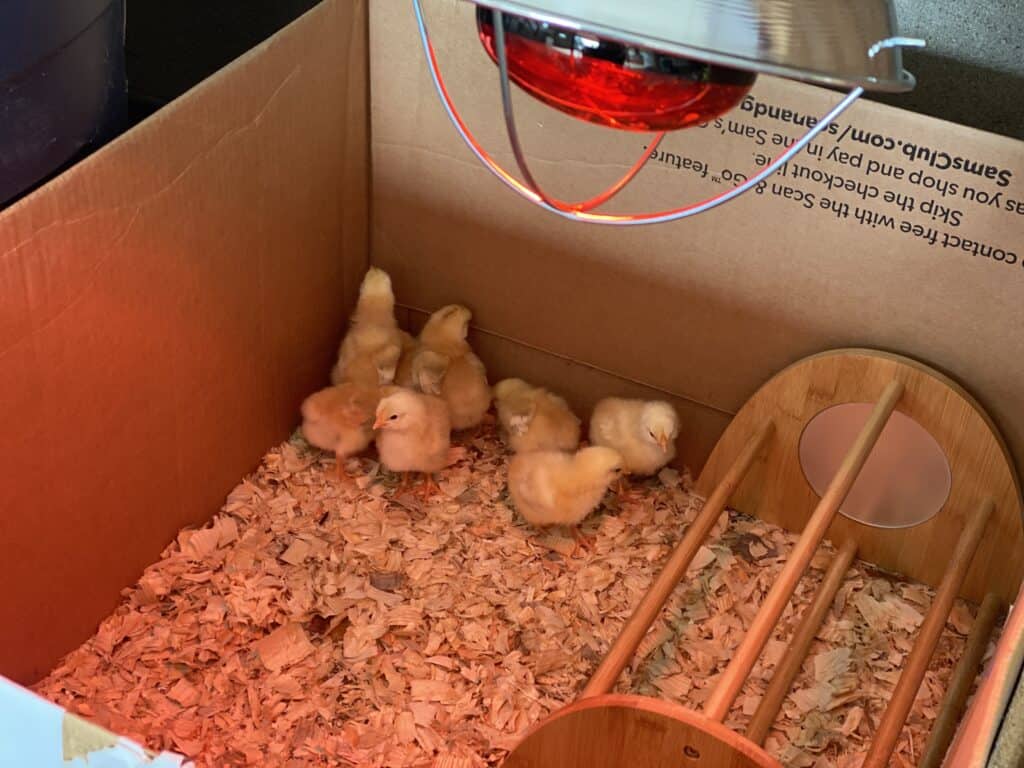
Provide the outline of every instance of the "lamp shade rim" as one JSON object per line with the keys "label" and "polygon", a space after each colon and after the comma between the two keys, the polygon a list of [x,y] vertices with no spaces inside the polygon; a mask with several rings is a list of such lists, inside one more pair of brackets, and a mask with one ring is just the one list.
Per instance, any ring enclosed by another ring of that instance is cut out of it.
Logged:
{"label": "lamp shade rim", "polygon": [[[842,15],[851,5],[840,4],[835,17],[815,18],[812,23],[788,25],[778,14],[769,19],[740,12],[754,7],[752,0],[725,0],[722,4],[738,21],[733,25],[747,32],[727,38],[720,30],[729,23],[730,13],[704,17],[715,4],[715,0],[692,0],[688,5],[680,0],[648,0],[645,8],[633,15],[621,10],[629,3],[572,0],[469,0],[475,4],[635,46],[716,64],[828,87],[861,88],[870,92],[905,93],[915,88],[915,78],[903,68],[899,45],[881,51],[873,58],[868,54],[872,46],[895,37],[895,16],[886,0],[871,0],[877,13],[856,25]],[[664,5],[687,6],[690,14],[701,19],[701,23],[658,24],[656,10]],[[787,0],[773,0],[788,8],[801,4]],[[829,38],[841,39],[842,45],[825,44]],[[830,5],[808,0],[817,9]]]}

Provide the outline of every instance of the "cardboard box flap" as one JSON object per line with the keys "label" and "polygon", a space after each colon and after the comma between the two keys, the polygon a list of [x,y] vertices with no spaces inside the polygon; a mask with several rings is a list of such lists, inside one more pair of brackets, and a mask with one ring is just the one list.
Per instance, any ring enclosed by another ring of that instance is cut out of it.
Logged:
{"label": "cardboard box flap", "polygon": [[5,546],[0,582],[14,586],[0,606],[0,672],[20,682],[34,679],[93,632],[97,621],[114,607],[119,589],[133,581],[183,526],[207,520],[242,474],[295,426],[300,399],[326,380],[347,310],[366,265],[367,181],[365,3],[328,2],[50,184],[0,215],[0,416],[0,457],[6,481],[0,489],[0,538]]}

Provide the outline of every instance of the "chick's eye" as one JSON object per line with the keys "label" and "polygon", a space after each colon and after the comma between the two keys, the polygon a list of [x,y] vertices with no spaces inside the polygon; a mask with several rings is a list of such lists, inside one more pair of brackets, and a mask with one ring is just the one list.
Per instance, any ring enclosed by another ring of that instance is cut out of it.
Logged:
{"label": "chick's eye", "polygon": [[397,414],[392,414],[388,419],[392,421],[397,420],[398,416]]}

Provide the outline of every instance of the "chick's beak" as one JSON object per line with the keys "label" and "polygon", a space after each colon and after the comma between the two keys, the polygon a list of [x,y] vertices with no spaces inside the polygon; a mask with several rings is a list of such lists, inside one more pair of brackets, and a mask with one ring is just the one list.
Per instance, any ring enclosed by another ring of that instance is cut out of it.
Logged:
{"label": "chick's beak", "polygon": [[377,430],[383,428],[386,422],[383,416],[377,415],[373,424],[372,429]]}
{"label": "chick's beak", "polygon": [[663,452],[667,452],[668,446],[668,439],[667,435],[662,434],[658,436],[657,441],[660,447]]}

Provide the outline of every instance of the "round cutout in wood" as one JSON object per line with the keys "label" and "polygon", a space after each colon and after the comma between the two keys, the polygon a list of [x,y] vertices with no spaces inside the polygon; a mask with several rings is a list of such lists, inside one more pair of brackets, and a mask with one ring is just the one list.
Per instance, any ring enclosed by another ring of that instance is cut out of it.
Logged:
{"label": "round cutout in wood", "polygon": [[[893,413],[840,510],[844,516],[866,525],[882,528],[907,528],[926,522],[939,512],[949,497],[951,486],[950,465],[941,447],[931,434],[913,419],[898,411]],[[820,412],[806,424],[799,441],[799,458],[806,480],[819,496],[824,493],[848,450],[874,407],[873,403],[846,403],[830,407]]]}

